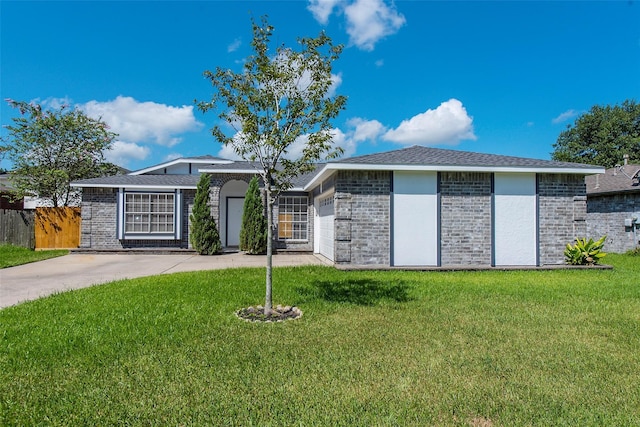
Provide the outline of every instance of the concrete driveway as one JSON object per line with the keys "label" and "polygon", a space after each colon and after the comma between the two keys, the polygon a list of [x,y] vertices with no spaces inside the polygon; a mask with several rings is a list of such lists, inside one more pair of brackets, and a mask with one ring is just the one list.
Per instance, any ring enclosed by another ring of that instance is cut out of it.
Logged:
{"label": "concrete driveway", "polygon": [[[73,253],[65,256],[8,268],[0,269],[0,309],[20,303],[56,293],[122,279],[180,272],[245,267],[263,267],[267,264],[265,256],[252,256],[239,253],[230,253],[213,256],[203,256],[192,254],[168,254],[164,255],[130,254],[101,254]],[[278,254],[273,257],[273,266],[323,265],[323,261],[311,254]]]}

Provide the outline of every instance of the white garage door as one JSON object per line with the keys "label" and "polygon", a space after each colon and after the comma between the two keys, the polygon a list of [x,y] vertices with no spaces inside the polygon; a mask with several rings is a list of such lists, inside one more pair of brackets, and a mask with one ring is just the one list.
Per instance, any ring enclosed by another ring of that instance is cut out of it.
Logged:
{"label": "white garage door", "polygon": [[415,172],[395,171],[393,177],[393,266],[435,266],[438,262],[438,210],[437,187],[437,172]]}
{"label": "white garage door", "polygon": [[331,195],[319,198],[317,201],[316,209],[317,215],[316,217],[317,221],[315,229],[318,237],[318,243],[316,246],[316,251],[333,262],[334,260],[334,197],[332,193]]}

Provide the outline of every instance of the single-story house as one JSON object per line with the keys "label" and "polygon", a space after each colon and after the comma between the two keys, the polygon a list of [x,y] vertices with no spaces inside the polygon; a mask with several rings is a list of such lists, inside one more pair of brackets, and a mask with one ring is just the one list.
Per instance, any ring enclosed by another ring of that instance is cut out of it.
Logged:
{"label": "single-story house", "polygon": [[630,164],[625,160],[623,165],[607,169],[603,175],[586,176],[587,194],[587,235],[595,239],[607,235],[604,251],[622,253],[640,247],[640,164]]}
{"label": "single-story house", "polygon": [[[537,266],[563,263],[565,245],[586,234],[586,176],[605,171],[598,166],[413,146],[408,148],[333,161],[318,165],[314,172],[299,177],[290,191],[280,195],[274,212],[275,242],[278,249],[314,252],[334,263],[353,266]],[[82,189],[82,218],[81,247],[97,249],[189,247],[189,220],[199,175],[207,172],[211,177],[210,202],[225,247],[237,247],[245,192],[250,178],[256,174],[250,163],[205,156],[178,159],[123,175],[77,181],[73,185]]]}

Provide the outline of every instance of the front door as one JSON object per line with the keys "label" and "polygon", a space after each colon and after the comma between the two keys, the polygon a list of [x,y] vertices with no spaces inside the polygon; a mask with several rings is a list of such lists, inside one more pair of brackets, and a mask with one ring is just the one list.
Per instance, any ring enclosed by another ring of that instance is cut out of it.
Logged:
{"label": "front door", "polygon": [[244,201],[244,197],[228,197],[226,205],[227,208],[226,213],[226,247],[238,247],[240,239],[240,231],[242,222]]}

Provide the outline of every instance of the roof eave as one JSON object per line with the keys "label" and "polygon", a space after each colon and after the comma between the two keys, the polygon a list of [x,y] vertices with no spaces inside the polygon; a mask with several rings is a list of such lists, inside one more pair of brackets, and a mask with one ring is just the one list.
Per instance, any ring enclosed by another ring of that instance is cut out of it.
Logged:
{"label": "roof eave", "polygon": [[399,164],[371,164],[349,163],[330,163],[325,165],[321,172],[316,175],[304,188],[307,190],[314,187],[337,171],[342,170],[359,170],[382,171],[428,171],[451,172],[472,172],[525,173],[546,173],[559,174],[559,173],[584,175],[603,174],[606,170],[600,167],[584,168],[555,167],[505,166],[473,166],[451,165],[421,165]]}
{"label": "roof eave", "polygon": [[179,189],[177,190],[197,189],[197,186],[193,185],[156,185],[150,184],[146,185],[142,184],[89,184],[73,183],[69,186],[76,188],[112,188],[118,189],[122,188],[131,189],[139,189],[168,190],[172,190]]}
{"label": "roof eave", "polygon": [[231,174],[235,173],[240,174],[259,174],[259,171],[256,169],[198,169],[199,174],[200,173],[209,173],[211,174],[216,173]]}

